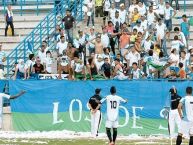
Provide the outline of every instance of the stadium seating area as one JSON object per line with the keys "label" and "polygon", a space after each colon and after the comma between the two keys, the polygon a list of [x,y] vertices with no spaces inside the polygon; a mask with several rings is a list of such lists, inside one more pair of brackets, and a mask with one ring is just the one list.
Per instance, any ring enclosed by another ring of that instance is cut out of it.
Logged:
{"label": "stadium seating area", "polygon": [[[161,0],[143,3],[142,1],[134,0],[130,3],[123,1],[118,3],[107,0],[103,3],[99,0],[86,0],[82,1],[77,1],[75,5],[82,5],[82,10],[84,18],[81,22],[77,21],[78,14],[74,11],[77,7],[68,7],[63,11],[62,6],[57,2],[54,15],[57,22],[53,29],[54,31],[43,37],[38,48],[33,49],[29,42],[27,52],[21,51],[27,54],[23,58],[17,57],[14,62],[12,78],[15,79],[58,79],[81,80],[93,80],[116,79],[120,80],[135,79],[193,79],[193,39],[191,35],[193,32],[193,19],[191,16],[191,10],[187,10],[184,14],[182,6],[178,9],[173,6],[167,1]],[[5,78],[12,73],[1,67],[0,78]],[[74,21],[70,20],[70,24],[68,19],[72,16],[65,16],[68,8],[70,8]],[[5,53],[0,50],[0,60],[6,58]],[[72,38],[69,33],[69,29],[73,31]],[[71,24],[73,27],[66,28]],[[37,16],[38,17],[42,18],[44,16]],[[8,62],[5,67],[9,65]]]}

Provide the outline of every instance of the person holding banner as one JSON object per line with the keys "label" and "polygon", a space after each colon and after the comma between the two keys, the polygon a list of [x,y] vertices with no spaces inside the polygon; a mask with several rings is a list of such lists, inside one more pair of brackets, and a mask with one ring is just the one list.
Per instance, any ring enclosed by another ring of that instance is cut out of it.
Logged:
{"label": "person holding banner", "polygon": [[2,127],[2,122],[3,108],[3,98],[11,99],[15,99],[21,96],[26,93],[23,89],[21,92],[15,95],[8,95],[4,93],[0,93],[0,105],[1,103],[0,110],[0,117],[1,115],[0,120],[0,130]]}
{"label": "person holding banner", "polygon": [[[110,93],[112,93],[105,98],[101,100],[101,102],[102,104],[105,100],[107,103],[107,115],[106,126],[105,124],[106,128],[106,132],[110,143],[108,144],[111,145],[115,145],[116,140],[117,136],[117,132],[118,124],[119,124],[118,122],[119,110],[119,106],[121,102],[127,103],[127,100],[120,97],[116,95],[116,90],[115,86],[112,86],[110,89]],[[113,136],[111,133],[111,129],[113,129]]]}
{"label": "person holding banner", "polygon": [[100,124],[101,118],[101,110],[100,112],[101,102],[100,104],[101,97],[100,95],[101,89],[97,88],[95,91],[95,95],[90,98],[89,101],[89,107],[91,111],[91,134],[93,137],[97,137],[98,136],[98,132]]}
{"label": "person holding banner", "polygon": [[175,125],[176,123],[178,130],[179,128],[179,126],[181,121],[178,111],[177,107],[178,109],[179,102],[181,98],[177,93],[177,89],[174,87],[169,90],[169,91],[171,95],[171,99],[169,115],[169,130],[171,138],[173,138],[175,135]]}
{"label": "person holding banner", "polygon": [[178,106],[178,111],[180,116],[182,120],[180,124],[180,129],[179,127],[178,135],[176,141],[176,145],[181,145],[182,141],[182,136],[188,132],[190,136],[189,145],[193,145],[193,101],[192,90],[192,86],[191,88],[190,86],[186,88],[186,96],[180,100],[180,102]]}

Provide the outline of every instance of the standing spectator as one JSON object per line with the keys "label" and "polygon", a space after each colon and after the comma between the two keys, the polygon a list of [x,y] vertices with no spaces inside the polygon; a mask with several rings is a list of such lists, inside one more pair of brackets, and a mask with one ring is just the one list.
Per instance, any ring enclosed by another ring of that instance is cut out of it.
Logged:
{"label": "standing spectator", "polygon": [[181,62],[183,65],[184,70],[187,71],[188,69],[189,60],[188,60],[186,56],[186,52],[185,51],[181,51],[180,53],[180,57],[179,62]]}
{"label": "standing spectator", "polygon": [[46,54],[46,58],[44,66],[45,66],[45,73],[47,74],[51,74],[52,72],[52,68],[53,60],[52,55],[50,51],[47,51]]}
{"label": "standing spectator", "polygon": [[157,40],[161,47],[162,48],[166,33],[167,27],[166,29],[166,25],[161,21],[163,20],[159,18],[158,20],[158,24],[157,22],[155,29],[156,27],[156,34]]}
{"label": "standing spectator", "polygon": [[175,48],[174,49],[173,48],[169,57],[169,61],[171,65],[171,67],[178,67],[179,59],[179,54],[178,56],[177,52]]}
{"label": "standing spectator", "polygon": [[106,24],[106,20],[109,16],[109,11],[111,6],[110,1],[111,0],[104,0],[104,12],[103,23],[104,27]]}
{"label": "standing spectator", "polygon": [[188,47],[187,46],[187,41],[185,36],[184,33],[180,31],[179,27],[175,27],[174,30],[174,31],[178,37],[178,38],[184,45],[185,46],[180,48]]}
{"label": "standing spectator", "polygon": [[2,44],[0,42],[0,69],[4,70],[4,64],[3,64],[6,60],[6,55],[4,51],[2,51]]}
{"label": "standing spectator", "polygon": [[88,19],[87,20],[87,27],[88,27],[90,23],[90,19],[91,19],[93,27],[94,29],[94,0],[89,0],[87,6],[88,11],[87,12]]}
{"label": "standing spectator", "polygon": [[180,26],[181,30],[186,38],[187,42],[188,41],[190,33],[189,30],[190,32],[190,25],[187,19],[187,15],[186,17],[185,13],[182,17],[183,22],[180,24]]}
{"label": "standing spectator", "polygon": [[121,19],[119,13],[119,11],[116,11],[115,14],[115,16],[112,20],[113,23],[115,28],[115,32],[118,33],[121,25]]}
{"label": "standing spectator", "polygon": [[137,19],[140,19],[140,15],[137,8],[134,8],[134,12],[131,17],[131,26],[132,28],[137,24],[135,23],[139,20]]}
{"label": "standing spectator", "polygon": [[97,66],[96,65],[94,61],[94,58],[89,58],[88,61],[88,66],[87,64],[88,71],[90,78],[90,80],[95,80],[98,74]]}
{"label": "standing spectator", "polygon": [[144,3],[140,1],[138,3],[138,9],[139,13],[141,16],[146,14],[147,13],[147,9]]}
{"label": "standing spectator", "polygon": [[120,8],[119,13],[121,21],[121,25],[122,24],[126,22],[127,15],[127,12],[125,8],[125,6],[122,2],[122,4],[120,4]]}
{"label": "standing spectator", "polygon": [[63,36],[60,37],[60,42],[57,43],[56,49],[58,50],[58,54],[60,55],[64,52],[63,51],[67,49],[68,44],[69,43],[65,41],[65,37]]}
{"label": "standing spectator", "polygon": [[111,22],[113,18],[114,20],[115,16],[115,13],[117,9],[116,10],[115,5],[116,4],[112,3],[110,8],[109,11],[109,15]]}
{"label": "standing spectator", "polygon": [[68,37],[68,41],[72,42],[73,44],[73,26],[75,22],[75,19],[74,18],[71,14],[70,10],[67,9],[66,11],[66,15],[62,20],[64,23],[66,33]]}
{"label": "standing spectator", "polygon": [[[176,11],[171,7],[169,2],[166,2],[166,6],[164,10],[165,18],[165,23],[167,28],[169,32],[172,30],[172,18],[176,15]],[[169,34],[168,38],[170,36],[170,32]]]}
{"label": "standing spectator", "polygon": [[171,43],[171,48],[173,49],[174,47],[177,51],[178,54],[181,50],[179,49],[183,47],[184,47],[184,43],[180,40],[179,39],[177,35],[176,36],[175,34],[174,39]]}
{"label": "standing spectator", "polygon": [[158,13],[161,19],[164,19],[164,15],[165,11],[164,13],[165,6],[165,4],[164,0],[159,0],[159,3],[157,7]]}
{"label": "standing spectator", "polygon": [[103,47],[109,47],[110,45],[110,40],[107,32],[107,28],[105,27],[102,28],[103,33],[101,35],[101,40]]}
{"label": "standing spectator", "polygon": [[174,1],[176,5],[176,10],[179,10],[180,9],[179,2],[178,0],[170,0],[170,4],[172,7],[173,1]]}
{"label": "standing spectator", "polygon": [[123,56],[127,50],[129,46],[130,42],[130,36],[128,34],[128,30],[126,29],[124,29],[122,34],[120,38],[120,47],[121,55]]}
{"label": "standing spectator", "polygon": [[91,55],[91,53],[94,53],[95,49],[95,45],[92,43],[91,42],[96,38],[96,34],[93,28],[90,28],[90,33],[87,34],[86,40],[88,43],[87,42],[86,47],[89,51],[89,55]]}
{"label": "standing spectator", "polygon": [[11,5],[8,5],[8,6],[5,18],[6,24],[5,32],[5,36],[7,36],[8,25],[9,27],[9,24],[12,30],[12,36],[14,36],[14,31],[13,18],[13,14],[12,10]]}
{"label": "standing spectator", "polygon": [[98,16],[103,17],[103,0],[95,0],[95,16],[98,17]]}
{"label": "standing spectator", "polygon": [[38,56],[40,59],[42,64],[45,63],[46,55],[46,50],[47,52],[46,47],[47,46],[43,43],[40,50],[38,52]]}

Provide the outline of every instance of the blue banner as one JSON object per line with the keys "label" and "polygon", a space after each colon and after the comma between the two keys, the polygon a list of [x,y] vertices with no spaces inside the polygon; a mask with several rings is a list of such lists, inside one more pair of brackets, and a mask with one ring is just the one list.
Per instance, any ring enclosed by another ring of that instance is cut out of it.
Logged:
{"label": "blue banner", "polygon": [[[48,80],[36,81],[32,80],[27,81],[17,80],[15,81],[9,81],[10,93],[13,94],[17,93],[23,89],[27,91],[25,95],[11,102],[11,104],[13,115],[13,122],[15,130],[40,130],[44,131],[51,130],[58,130],[68,129],[67,125],[72,126],[68,130],[83,131],[89,131],[89,110],[87,104],[89,98],[93,95],[96,88],[102,88],[101,96],[104,97],[110,94],[110,87],[114,85],[117,89],[117,95],[129,100],[127,104],[121,104],[120,111],[120,121],[123,126],[130,126],[131,130],[127,131],[123,129],[122,134],[131,133],[138,133],[142,134],[159,133],[167,134],[167,122],[163,116],[164,107],[169,105],[169,89],[174,86],[177,88],[179,95],[184,96],[185,94],[185,89],[188,85],[193,86],[193,82],[187,81],[176,82],[160,81],[114,81],[116,80],[108,81],[68,81]],[[102,112],[105,120],[106,105],[105,102],[102,106]],[[139,130],[143,128],[143,133]],[[159,128],[163,129],[163,132],[158,129]],[[77,125],[78,121],[81,125]],[[51,129],[49,125],[53,125]],[[46,119],[44,119],[46,115]]]}
{"label": "blue banner", "polygon": [[0,93],[3,92],[5,85],[6,81],[4,80],[0,80]]}

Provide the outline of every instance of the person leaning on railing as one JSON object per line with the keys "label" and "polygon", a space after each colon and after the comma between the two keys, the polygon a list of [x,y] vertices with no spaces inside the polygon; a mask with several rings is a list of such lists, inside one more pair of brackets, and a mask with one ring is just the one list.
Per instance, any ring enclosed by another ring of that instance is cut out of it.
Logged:
{"label": "person leaning on railing", "polygon": [[10,26],[12,30],[12,36],[14,36],[14,31],[13,18],[13,14],[12,9],[10,5],[8,5],[7,10],[5,17],[6,26],[5,31],[5,36],[7,36],[7,33],[9,25],[10,25]]}

